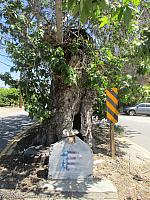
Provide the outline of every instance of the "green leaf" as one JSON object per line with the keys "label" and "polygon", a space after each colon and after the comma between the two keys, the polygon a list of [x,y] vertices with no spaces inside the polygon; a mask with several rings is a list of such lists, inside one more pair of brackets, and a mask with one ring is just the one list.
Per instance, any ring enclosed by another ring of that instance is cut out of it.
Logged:
{"label": "green leaf", "polygon": [[[76,18],[79,15],[80,5],[78,4],[74,6],[73,5],[72,12],[73,14]],[[77,16],[76,15],[77,15]]]}
{"label": "green leaf", "polygon": [[130,7],[126,6],[124,10],[123,17],[127,27],[128,27],[130,22],[131,22],[132,16],[132,9]]}
{"label": "green leaf", "polygon": [[105,26],[105,25],[109,23],[108,17],[106,16],[104,16],[104,17],[100,19],[101,23],[99,27],[101,28]]}
{"label": "green leaf", "polygon": [[84,0],[80,0],[80,9],[82,13],[84,6],[84,2],[85,4]]}
{"label": "green leaf", "polygon": [[73,6],[76,1],[77,0],[68,0],[68,10],[70,10]]}
{"label": "green leaf", "polygon": [[109,4],[108,0],[102,0],[98,3],[101,8],[102,9],[106,9],[106,8]]}
{"label": "green leaf", "polygon": [[140,2],[140,0],[132,0],[132,2],[135,6],[139,6]]}
{"label": "green leaf", "polygon": [[123,3],[126,5],[130,3],[132,1],[130,0],[123,0]]}
{"label": "green leaf", "polygon": [[93,5],[92,6],[92,1],[90,0],[86,1],[88,0],[81,0],[80,3],[80,18],[83,23],[85,23],[88,19],[89,18],[91,17],[91,12],[90,12]]}
{"label": "green leaf", "polygon": [[135,6],[139,6],[140,2],[140,0],[123,0],[124,5],[129,6],[127,5],[131,5],[131,3]]}
{"label": "green leaf", "polygon": [[118,21],[121,21],[123,14],[123,12],[124,8],[122,7],[120,8],[119,8]]}

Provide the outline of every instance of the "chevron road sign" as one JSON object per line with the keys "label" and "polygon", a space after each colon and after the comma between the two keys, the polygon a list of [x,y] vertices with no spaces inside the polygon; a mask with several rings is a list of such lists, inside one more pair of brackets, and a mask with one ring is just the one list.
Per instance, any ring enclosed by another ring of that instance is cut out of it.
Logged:
{"label": "chevron road sign", "polygon": [[114,124],[118,122],[118,113],[119,115],[118,110],[118,89],[116,88],[110,88],[112,89],[107,89],[106,92],[106,99],[107,115],[107,120],[110,124],[110,146],[111,154],[112,158],[115,158],[115,154],[116,150],[115,147],[114,130]]}
{"label": "chevron road sign", "polygon": [[118,108],[118,89],[116,88],[110,88],[112,89],[107,89],[106,92],[106,100],[107,114],[107,118],[108,122],[112,123],[114,124],[118,122],[118,113],[119,115]]}

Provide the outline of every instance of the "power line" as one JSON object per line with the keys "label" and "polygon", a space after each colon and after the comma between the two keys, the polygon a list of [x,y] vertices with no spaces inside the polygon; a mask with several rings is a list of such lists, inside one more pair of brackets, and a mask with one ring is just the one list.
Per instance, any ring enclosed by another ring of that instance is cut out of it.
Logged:
{"label": "power line", "polygon": [[11,62],[10,57],[2,54],[0,54],[0,56],[5,57],[5,60],[9,60],[7,61]]}
{"label": "power line", "polygon": [[0,58],[1,56],[5,58],[5,60],[9,61],[10,63],[11,61],[10,57],[2,54],[0,54]]}
{"label": "power line", "polygon": [[1,54],[0,55],[1,56],[9,58],[7,57],[10,57],[2,54]]}
{"label": "power line", "polygon": [[1,61],[0,62],[1,63],[7,66],[12,67],[12,66],[5,63]]}

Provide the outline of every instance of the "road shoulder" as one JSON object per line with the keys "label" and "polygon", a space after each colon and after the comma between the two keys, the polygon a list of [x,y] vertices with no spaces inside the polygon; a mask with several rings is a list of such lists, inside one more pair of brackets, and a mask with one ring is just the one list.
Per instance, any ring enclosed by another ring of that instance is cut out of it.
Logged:
{"label": "road shoulder", "polygon": [[120,152],[121,151],[125,153],[124,156],[124,158],[131,161],[131,162],[135,162],[141,164],[139,163],[148,162],[149,164],[150,160],[150,152],[145,149],[137,144],[131,141],[125,137],[118,137],[115,139],[121,143],[121,145],[119,145]]}

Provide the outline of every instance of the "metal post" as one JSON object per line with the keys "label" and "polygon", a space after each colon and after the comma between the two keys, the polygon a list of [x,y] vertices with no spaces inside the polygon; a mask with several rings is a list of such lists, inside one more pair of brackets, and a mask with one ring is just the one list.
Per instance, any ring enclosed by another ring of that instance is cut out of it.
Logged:
{"label": "metal post", "polygon": [[112,123],[110,123],[110,146],[111,156],[114,160],[115,156],[115,152],[116,152],[115,148],[115,144],[114,133],[114,124]]}

